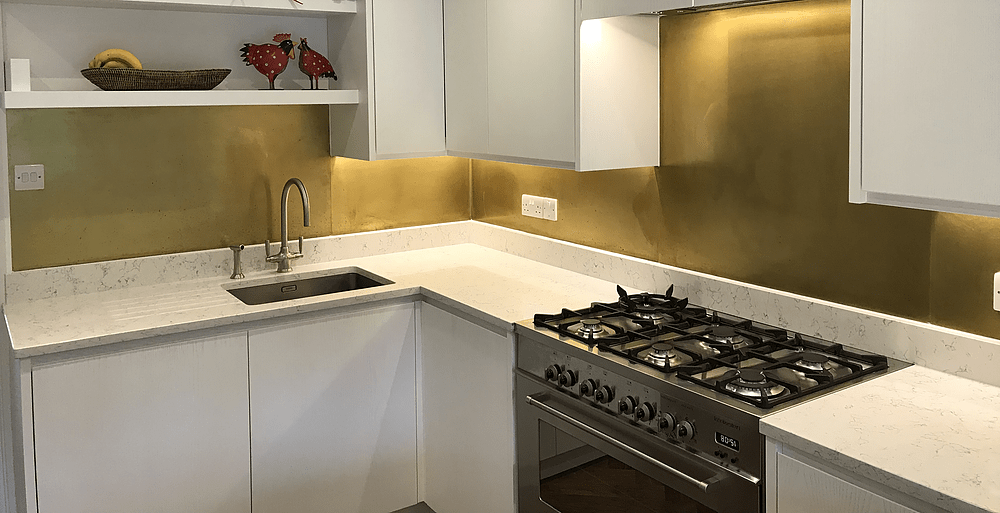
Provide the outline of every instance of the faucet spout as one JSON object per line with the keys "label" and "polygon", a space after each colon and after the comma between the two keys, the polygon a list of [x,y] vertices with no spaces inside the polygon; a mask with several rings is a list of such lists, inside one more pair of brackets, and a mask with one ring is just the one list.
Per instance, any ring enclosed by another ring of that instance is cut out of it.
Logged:
{"label": "faucet spout", "polygon": [[310,226],[310,206],[308,194],[305,186],[301,180],[297,178],[290,178],[284,186],[281,198],[281,231],[282,243],[281,248],[287,247],[288,238],[287,233],[287,202],[290,190],[293,185],[299,190],[303,208],[303,224],[306,228]]}
{"label": "faucet spout", "polygon": [[302,237],[299,237],[299,253],[290,252],[288,245],[287,216],[287,201],[290,189],[294,186],[298,189],[302,201],[303,211],[303,226],[310,227],[310,206],[308,194],[305,186],[299,178],[290,178],[285,184],[282,192],[280,209],[281,225],[281,241],[278,253],[274,255],[270,255],[270,241],[265,241],[266,258],[268,262],[278,262],[278,273],[292,271],[290,260],[302,257]]}

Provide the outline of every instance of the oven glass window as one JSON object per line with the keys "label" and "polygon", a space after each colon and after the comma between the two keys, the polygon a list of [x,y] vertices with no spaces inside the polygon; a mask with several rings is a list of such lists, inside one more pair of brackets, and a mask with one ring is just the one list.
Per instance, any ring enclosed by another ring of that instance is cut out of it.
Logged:
{"label": "oven glass window", "polygon": [[540,498],[560,513],[717,513],[711,509],[632,468],[628,464],[611,457],[542,421],[539,425],[539,448]]}

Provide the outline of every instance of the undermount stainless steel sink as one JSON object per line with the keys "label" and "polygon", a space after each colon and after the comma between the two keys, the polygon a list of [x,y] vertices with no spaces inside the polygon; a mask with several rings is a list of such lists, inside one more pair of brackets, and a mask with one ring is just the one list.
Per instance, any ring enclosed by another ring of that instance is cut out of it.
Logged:
{"label": "undermount stainless steel sink", "polygon": [[257,305],[289,300],[356,290],[392,284],[393,282],[368,272],[361,269],[353,269],[345,272],[322,276],[277,282],[239,288],[228,289],[229,293],[248,305]]}

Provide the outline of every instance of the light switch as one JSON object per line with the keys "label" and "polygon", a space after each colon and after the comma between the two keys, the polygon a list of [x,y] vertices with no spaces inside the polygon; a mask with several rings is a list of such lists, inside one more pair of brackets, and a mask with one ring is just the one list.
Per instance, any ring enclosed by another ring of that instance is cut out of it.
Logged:
{"label": "light switch", "polygon": [[33,165],[15,165],[14,170],[14,187],[15,191],[28,190],[40,190],[44,189],[44,165],[38,164]]}

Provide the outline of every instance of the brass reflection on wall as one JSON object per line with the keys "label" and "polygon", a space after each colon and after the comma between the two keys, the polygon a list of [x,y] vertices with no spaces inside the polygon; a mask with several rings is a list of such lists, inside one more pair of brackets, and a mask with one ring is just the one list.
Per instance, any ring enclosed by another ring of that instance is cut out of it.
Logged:
{"label": "brass reflection on wall", "polygon": [[257,106],[237,107],[24,110],[8,112],[9,164],[44,164],[47,173],[45,190],[11,192],[12,269],[17,270],[222,247],[237,243],[251,244],[280,238],[279,205],[282,186],[289,177],[299,177],[310,191],[311,227],[302,227],[300,201],[295,193],[289,197],[289,235],[310,237],[469,218],[468,160],[424,159],[388,163],[354,164],[329,157],[328,109],[324,106]]}
{"label": "brass reflection on wall", "polygon": [[[786,291],[919,319],[928,317],[928,268],[931,213],[848,203],[850,39],[850,0],[804,0],[795,2],[662,17],[660,22],[661,56],[661,166],[655,169],[612,170],[584,174],[551,169],[473,162],[474,218]],[[522,218],[517,207],[520,193],[558,198],[559,222]]]}

